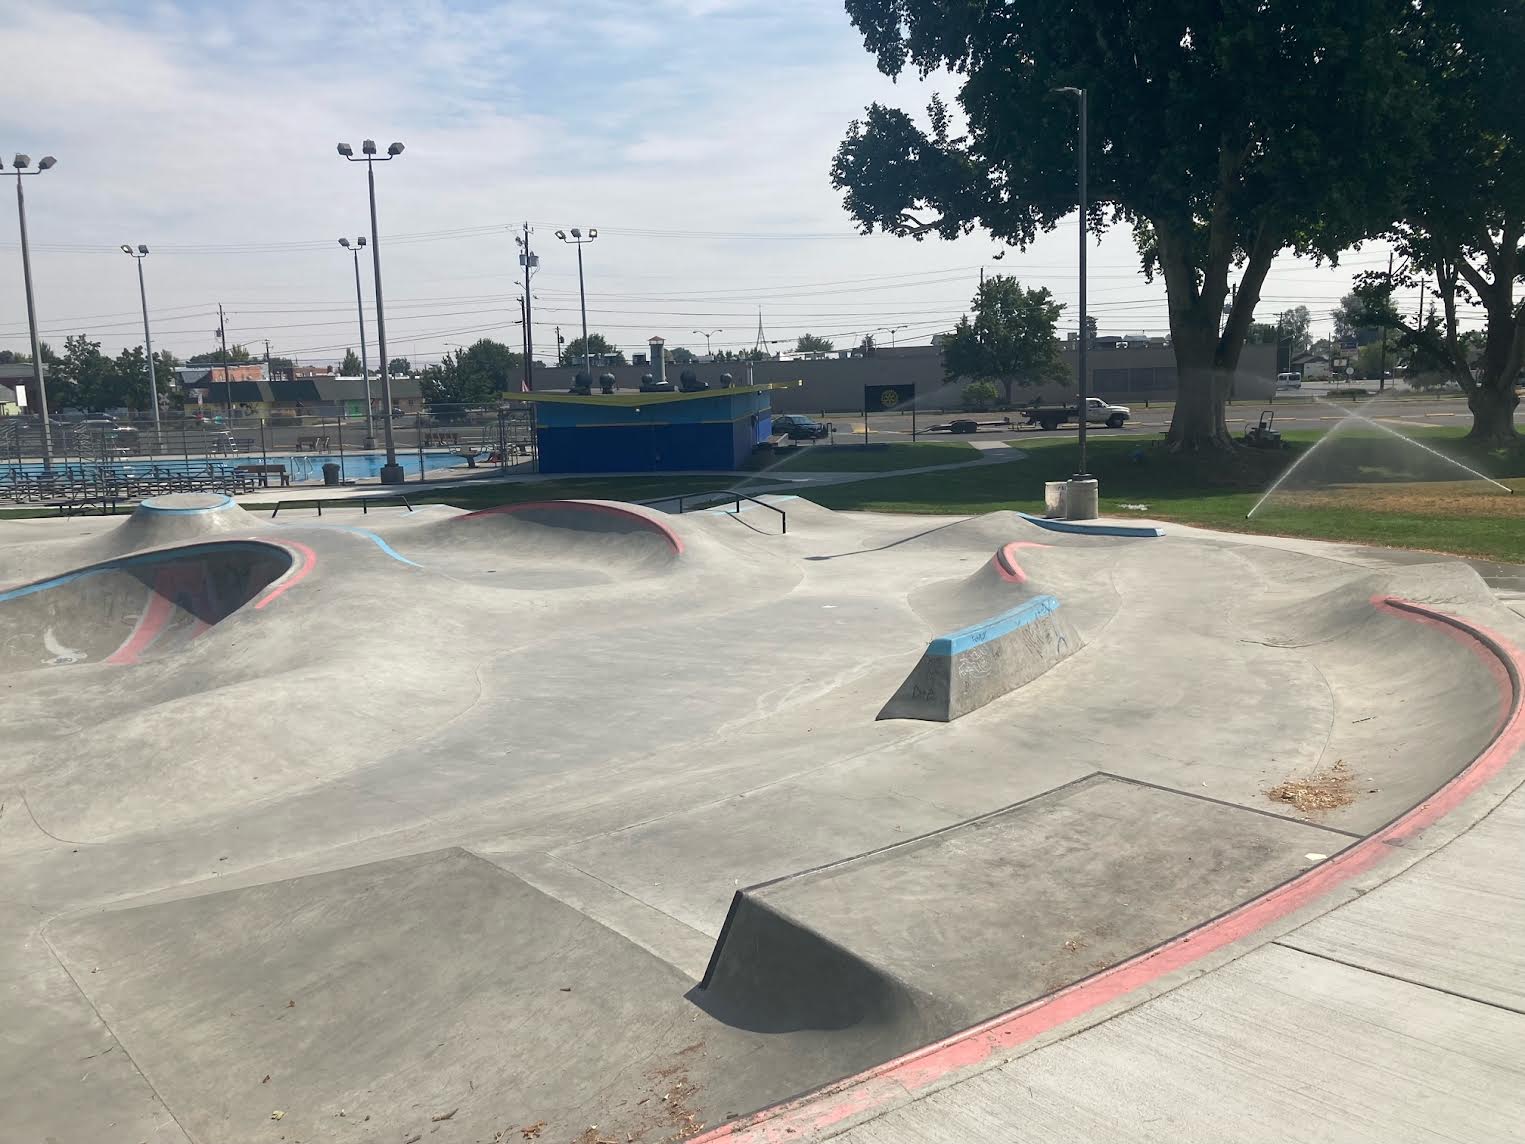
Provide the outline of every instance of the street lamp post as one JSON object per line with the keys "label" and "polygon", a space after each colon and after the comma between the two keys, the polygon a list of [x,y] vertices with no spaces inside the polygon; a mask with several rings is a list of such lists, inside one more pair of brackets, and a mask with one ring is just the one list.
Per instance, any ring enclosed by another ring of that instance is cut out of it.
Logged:
{"label": "street lamp post", "polygon": [[713,356],[711,346],[711,339],[713,335],[723,332],[723,328],[709,331],[695,330],[690,331],[694,334],[706,337],[706,356],[713,360]]}
{"label": "street lamp post", "polygon": [[[361,351],[362,367],[364,382],[366,409],[366,430],[365,449],[374,449],[375,444],[371,389],[364,318],[363,303],[358,257],[360,251],[367,243],[365,236],[359,236],[352,245],[348,238],[339,238],[339,244],[351,253],[353,257]],[[383,361],[383,370],[388,363]]]}
{"label": "street lamp post", "polygon": [[1078,291],[1080,333],[1078,349],[1078,436],[1079,458],[1078,470],[1070,480],[1067,492],[1067,515],[1071,518],[1094,518],[1097,514],[1098,492],[1096,482],[1088,473],[1087,443],[1089,382],[1088,373],[1087,298],[1087,242],[1088,232],[1087,143],[1088,121],[1087,90],[1079,87],[1059,87],[1056,92],[1076,95],[1078,107],[1077,177],[1078,181]]}
{"label": "street lamp post", "polygon": [[903,324],[898,326],[881,328],[874,332],[887,332],[891,334],[892,344],[892,348],[895,348],[896,342],[896,333],[900,330],[908,328],[907,324]]}
{"label": "street lamp post", "polygon": [[367,166],[375,302],[377,313],[377,328],[384,406],[383,424],[386,454],[386,462],[380,471],[380,479],[382,484],[398,484],[404,481],[403,469],[397,462],[393,418],[393,402],[387,354],[374,177],[374,162],[391,160],[404,152],[404,145],[398,141],[390,144],[384,157],[377,155],[374,140],[363,140],[361,157],[355,157],[349,143],[337,144],[338,155],[352,162],[364,162]]}
{"label": "street lamp post", "polygon": [[22,250],[25,296],[28,314],[34,384],[38,395],[44,471],[50,471],[52,466],[52,446],[50,421],[30,266],[29,250],[22,176],[38,174],[49,169],[57,163],[53,156],[47,156],[40,160],[36,171],[29,170],[30,156],[17,153],[13,159],[14,172],[17,179],[17,195],[19,226]]}
{"label": "street lamp post", "polygon": [[591,370],[586,313],[586,299],[584,283],[582,246],[598,238],[597,228],[590,228],[585,237],[579,228],[574,227],[568,232],[560,230],[556,231],[556,237],[565,243],[573,244],[577,247],[584,367],[584,372],[591,381]]}
{"label": "street lamp post", "polygon": [[155,441],[155,453],[162,452],[162,434],[156,382],[156,377],[146,297],[146,289],[144,277],[143,260],[150,253],[146,245],[139,244],[135,251],[129,244],[123,244],[120,249],[135,260],[139,279],[145,338],[145,348],[150,385]]}

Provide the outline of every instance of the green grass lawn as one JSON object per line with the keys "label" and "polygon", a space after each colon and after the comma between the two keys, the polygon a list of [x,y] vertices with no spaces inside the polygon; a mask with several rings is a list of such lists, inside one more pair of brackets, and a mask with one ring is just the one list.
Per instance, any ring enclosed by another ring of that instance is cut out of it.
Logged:
{"label": "green grass lawn", "polygon": [[965,443],[938,442],[934,443],[897,443],[865,447],[860,444],[802,444],[774,455],[758,454],[752,467],[761,472],[777,471],[800,472],[884,472],[911,468],[966,463],[979,459],[979,452]]}
{"label": "green grass lawn", "polygon": [[[1176,456],[1164,452],[1160,437],[1098,438],[1090,442],[1088,468],[1100,481],[1102,514],[1157,518],[1224,529],[1443,551],[1525,564],[1525,495],[1508,495],[1378,431],[1344,431],[1308,459],[1251,519],[1245,518],[1272,482],[1324,435],[1311,431],[1287,434],[1289,449],[1279,452],[1239,451],[1232,458]],[[985,467],[828,486],[803,494],[830,508],[891,512],[972,514],[999,509],[1041,512],[1044,482],[1068,478],[1079,460],[1074,438],[1045,438],[1019,443],[1029,458],[1016,466]],[[1462,439],[1461,430],[1415,430],[1424,442],[1525,493],[1525,445],[1504,451],[1477,450]]]}

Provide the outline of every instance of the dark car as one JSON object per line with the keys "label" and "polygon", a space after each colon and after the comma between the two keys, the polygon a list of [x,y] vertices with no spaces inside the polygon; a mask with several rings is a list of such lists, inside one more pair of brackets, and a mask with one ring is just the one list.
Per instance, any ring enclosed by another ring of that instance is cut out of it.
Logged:
{"label": "dark car", "polygon": [[829,434],[832,427],[828,424],[822,424],[807,416],[790,414],[773,415],[772,422],[772,430],[774,434],[782,434],[793,440],[826,438]]}

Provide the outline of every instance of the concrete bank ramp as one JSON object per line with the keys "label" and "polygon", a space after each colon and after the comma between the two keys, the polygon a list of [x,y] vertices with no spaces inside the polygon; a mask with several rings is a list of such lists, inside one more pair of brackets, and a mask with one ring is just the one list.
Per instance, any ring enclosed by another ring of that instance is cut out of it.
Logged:
{"label": "concrete bank ramp", "polygon": [[[689,545],[674,524],[676,519],[639,505],[591,500],[569,500],[520,503],[426,520],[389,530],[387,534],[397,548],[427,564],[452,570],[490,572],[514,565],[521,574],[515,583],[522,587],[554,587],[558,582],[568,584],[595,583],[664,574],[675,570],[688,554]],[[546,582],[527,583],[521,575],[531,569],[540,569]]]}
{"label": "concrete bank ramp", "polygon": [[954,1032],[1120,961],[1210,919],[1307,868],[1309,852],[1331,853],[1348,845],[1349,837],[1323,828],[1097,773],[1012,807],[888,848],[738,892],[696,998],[710,1013],[741,1027],[764,1028],[771,1023],[878,1024],[881,1042],[903,1051]]}
{"label": "concrete bank ramp", "polygon": [[264,522],[245,510],[230,497],[215,493],[176,493],[146,499],[139,504],[127,519],[100,539],[100,555],[109,556],[221,537],[233,533],[247,535],[264,527]]}
{"label": "concrete bank ramp", "polygon": [[250,541],[224,541],[155,551],[106,562],[0,593],[0,673],[85,663],[130,665],[174,653],[250,602],[292,566],[292,556],[280,546]]}

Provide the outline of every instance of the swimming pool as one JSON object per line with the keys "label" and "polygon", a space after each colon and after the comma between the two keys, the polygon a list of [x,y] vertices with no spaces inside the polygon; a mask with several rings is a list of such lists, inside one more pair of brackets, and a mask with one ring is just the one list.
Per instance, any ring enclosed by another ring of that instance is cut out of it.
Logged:
{"label": "swimming pool", "polygon": [[[386,460],[384,453],[301,453],[297,454],[253,452],[202,457],[100,462],[56,462],[53,468],[56,473],[94,474],[103,469],[124,475],[151,475],[155,473],[175,473],[204,474],[210,464],[231,468],[241,465],[284,465],[293,483],[322,480],[324,463],[340,464],[342,480],[377,478]],[[417,479],[421,474],[464,464],[464,458],[454,451],[426,450],[422,456],[422,471],[419,453],[398,451],[397,459],[407,479]],[[7,463],[0,459],[0,473],[41,474],[44,470],[41,462]]]}

